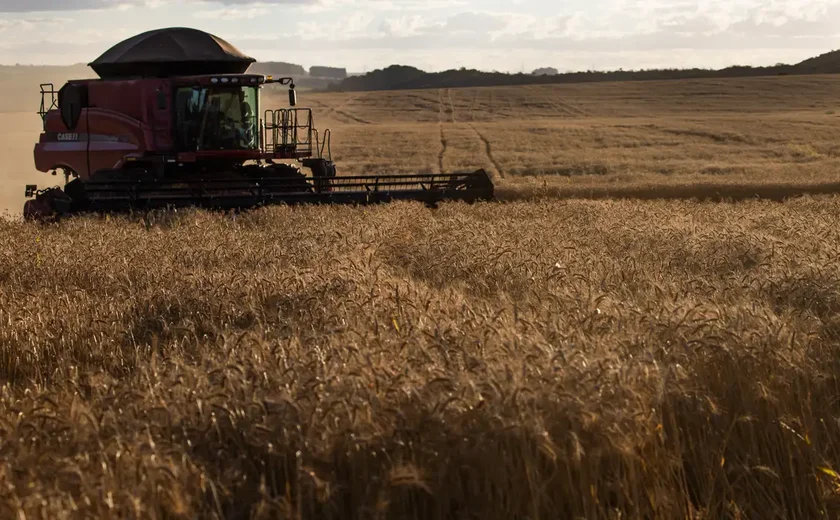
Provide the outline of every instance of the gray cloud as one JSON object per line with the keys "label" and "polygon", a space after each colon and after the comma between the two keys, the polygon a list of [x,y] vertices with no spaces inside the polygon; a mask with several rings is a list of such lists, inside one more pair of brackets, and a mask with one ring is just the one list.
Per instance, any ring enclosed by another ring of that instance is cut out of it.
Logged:
{"label": "gray cloud", "polygon": [[26,12],[49,11],[59,11],[93,9],[98,9],[117,6],[120,2],[109,0],[75,0],[71,1],[63,0],[0,0],[0,12]]}
{"label": "gray cloud", "polygon": [[456,32],[472,32],[495,31],[503,29],[506,25],[503,16],[495,16],[488,13],[462,12],[451,16],[446,21],[445,26],[445,30]]}
{"label": "gray cloud", "polygon": [[[94,10],[113,8],[126,5],[142,5],[152,3],[148,0],[0,0],[0,12],[17,12],[21,13],[28,12]],[[227,5],[246,5],[259,3],[266,4],[296,4],[315,3],[316,0],[216,0],[216,3]],[[198,0],[202,2],[211,0]]]}
{"label": "gray cloud", "polygon": [[[474,9],[428,10],[424,8],[451,0],[27,0],[16,2],[0,0],[0,12],[51,10],[107,9],[125,5],[172,5],[179,1],[192,1],[196,18],[261,18],[272,14],[271,4],[293,4],[335,8],[335,15],[322,18],[305,13],[288,19],[279,31],[248,30],[249,24],[230,25],[238,34],[216,33],[258,59],[308,60],[320,62],[347,60],[346,64],[391,61],[439,66],[476,65],[505,68],[517,66],[520,59],[546,61],[554,55],[563,67],[722,66],[738,63],[769,63],[798,60],[836,47],[839,30],[830,22],[840,16],[840,0],[777,0],[706,0],[703,4],[690,0],[601,0],[620,7],[607,10],[566,12],[544,17],[524,9],[501,12]],[[134,35],[130,27],[122,27],[117,31],[67,25],[74,38],[56,31],[38,31],[39,40],[27,35],[24,23],[43,23],[43,15],[29,15],[29,21],[0,16],[0,34],[8,35],[0,43],[0,56],[8,61],[31,60],[52,62],[63,56],[79,61],[98,55],[117,40]],[[367,5],[420,5],[395,12],[367,8]],[[288,41],[299,42],[291,49]]]}

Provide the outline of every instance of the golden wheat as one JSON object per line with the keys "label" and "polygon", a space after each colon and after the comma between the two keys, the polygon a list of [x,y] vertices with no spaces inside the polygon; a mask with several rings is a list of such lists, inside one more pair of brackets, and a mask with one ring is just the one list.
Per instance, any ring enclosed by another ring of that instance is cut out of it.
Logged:
{"label": "golden wheat", "polygon": [[[318,118],[334,128],[334,156],[345,173],[444,171],[485,168],[495,177],[501,203],[445,204],[435,211],[410,202],[370,208],[331,207],[271,208],[235,215],[189,211],[103,218],[80,217],[45,226],[0,219],[0,518],[482,518],[836,518],[840,513],[840,386],[840,246],[838,185],[838,84],[835,77],[807,77],[308,95]],[[46,183],[30,173],[38,117],[4,114],[0,174],[22,188],[4,195],[0,207],[20,211],[24,182]],[[776,203],[801,192],[814,195]]]}
{"label": "golden wheat", "polygon": [[733,204],[615,201],[552,201],[443,205],[436,211],[409,202],[370,208],[329,207],[269,208],[236,216],[188,211],[135,217],[77,218],[46,226],[0,222],[0,450],[0,516],[67,518],[587,518],[834,517],[840,482],[837,381],[840,331],[840,233],[835,225],[840,199],[804,198],[783,204],[756,201]]}

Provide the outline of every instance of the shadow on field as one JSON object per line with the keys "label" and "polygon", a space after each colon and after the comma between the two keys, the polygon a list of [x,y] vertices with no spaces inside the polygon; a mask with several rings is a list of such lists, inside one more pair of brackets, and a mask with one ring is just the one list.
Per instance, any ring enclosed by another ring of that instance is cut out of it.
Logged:
{"label": "shadow on field", "polygon": [[739,201],[760,199],[781,202],[791,198],[809,195],[825,195],[840,194],[840,182],[825,183],[752,184],[748,183],[708,183],[692,185],[646,185],[608,186],[567,186],[502,184],[496,187],[496,197],[502,201],[526,201],[538,199],[628,199],[651,200],[682,200]]}

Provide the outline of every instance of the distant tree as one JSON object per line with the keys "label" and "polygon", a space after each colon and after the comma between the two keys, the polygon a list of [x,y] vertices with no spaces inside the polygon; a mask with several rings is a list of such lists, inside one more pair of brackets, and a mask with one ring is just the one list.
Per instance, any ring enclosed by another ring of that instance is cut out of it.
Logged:
{"label": "distant tree", "polygon": [[248,71],[255,74],[276,75],[303,76],[307,75],[305,69],[300,65],[282,62],[260,62],[253,64]]}
{"label": "distant tree", "polygon": [[347,76],[347,70],[344,68],[331,67],[323,66],[312,66],[309,70],[310,76],[330,78],[337,79],[345,79]]}
{"label": "distant tree", "polygon": [[707,78],[749,77],[796,74],[823,74],[840,73],[840,52],[834,51],[794,65],[779,64],[772,66],[733,65],[724,69],[698,68],[685,69],[671,68],[655,69],[599,71],[591,70],[559,73],[557,69],[550,67],[539,68],[530,73],[505,73],[495,70],[489,72],[463,68],[430,73],[409,66],[393,65],[358,76],[352,76],[330,86],[330,90],[346,91],[389,90],[535,84],[557,84],[604,81],[624,81],[667,80]]}

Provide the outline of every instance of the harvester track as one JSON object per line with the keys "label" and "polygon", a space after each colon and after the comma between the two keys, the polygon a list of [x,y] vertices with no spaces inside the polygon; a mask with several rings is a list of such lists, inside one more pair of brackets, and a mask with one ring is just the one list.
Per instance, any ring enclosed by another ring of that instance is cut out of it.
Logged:
{"label": "harvester track", "polygon": [[470,123],[469,126],[484,145],[484,151],[486,156],[489,161],[493,166],[501,178],[505,178],[505,174],[503,169],[499,162],[494,158],[492,151],[492,147],[490,141],[476,128],[474,124]]}

